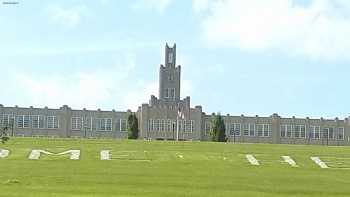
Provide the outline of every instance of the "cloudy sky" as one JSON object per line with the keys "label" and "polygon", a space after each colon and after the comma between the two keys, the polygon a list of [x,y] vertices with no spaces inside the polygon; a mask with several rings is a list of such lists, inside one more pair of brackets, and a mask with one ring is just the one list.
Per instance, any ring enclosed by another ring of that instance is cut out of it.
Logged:
{"label": "cloudy sky", "polygon": [[56,0],[33,0],[29,1],[17,0],[18,4],[6,4],[4,0],[0,0],[0,56],[1,82],[0,103],[6,106],[28,106],[57,108],[65,104],[77,109],[85,108],[124,111],[128,109],[136,110],[138,105],[148,102],[151,94],[157,95],[158,75],[159,65],[164,62],[164,46],[167,41],[171,46],[175,41],[177,45],[177,63],[182,65],[182,98],[190,94],[193,105],[202,105],[205,113],[219,112],[223,113],[268,116],[276,112],[284,117],[338,117],[343,118],[349,116],[350,34],[350,0],[175,0]]}

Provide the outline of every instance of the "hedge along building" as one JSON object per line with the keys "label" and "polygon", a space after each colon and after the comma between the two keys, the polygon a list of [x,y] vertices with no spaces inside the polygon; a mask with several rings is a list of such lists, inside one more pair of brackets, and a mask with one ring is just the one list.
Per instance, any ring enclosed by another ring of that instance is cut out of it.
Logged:
{"label": "hedge along building", "polygon": [[[181,140],[210,140],[211,120],[212,116],[204,113],[201,106],[191,108],[190,97],[181,98],[180,94],[181,80],[181,66],[176,66],[176,44],[172,47],[165,45],[165,65],[160,65],[159,76],[159,89],[158,98],[152,95],[148,104],[142,104],[136,112],[139,120],[140,138],[156,139]],[[127,116],[131,111],[126,112],[93,110],[75,110],[65,105],[59,109],[39,108],[4,107],[0,105],[1,127],[8,126],[10,135],[17,136],[82,137],[127,138]],[[226,127],[226,134],[230,142],[267,143],[306,144],[350,145],[350,122],[348,118],[341,120],[337,118],[332,120],[326,119],[294,118],[282,118],[278,114],[274,114],[269,117],[260,117],[232,116],[228,115],[223,116]]]}

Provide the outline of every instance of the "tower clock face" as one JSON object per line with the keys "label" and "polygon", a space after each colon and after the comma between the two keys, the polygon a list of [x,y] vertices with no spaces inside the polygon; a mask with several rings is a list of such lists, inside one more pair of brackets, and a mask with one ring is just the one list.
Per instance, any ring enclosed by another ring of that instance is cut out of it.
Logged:
{"label": "tower clock face", "polygon": [[168,56],[168,63],[172,63],[173,61],[173,53],[169,53]]}

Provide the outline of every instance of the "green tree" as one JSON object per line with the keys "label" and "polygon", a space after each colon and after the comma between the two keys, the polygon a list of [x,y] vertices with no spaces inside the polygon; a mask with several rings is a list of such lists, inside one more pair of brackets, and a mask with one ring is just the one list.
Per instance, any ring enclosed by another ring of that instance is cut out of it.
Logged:
{"label": "green tree", "polygon": [[128,125],[128,138],[131,139],[136,139],[138,138],[139,130],[138,125],[138,121],[137,117],[135,113],[132,113],[128,115],[128,121],[127,119]]}
{"label": "green tree", "polygon": [[2,145],[3,144],[9,140],[11,138],[9,138],[7,133],[8,129],[7,125],[6,127],[2,128],[0,132],[1,132],[0,135]]}
{"label": "green tree", "polygon": [[212,115],[212,124],[211,135],[212,141],[219,142],[223,142],[227,141],[225,133],[225,124],[223,119],[219,112],[217,115],[213,114]]}

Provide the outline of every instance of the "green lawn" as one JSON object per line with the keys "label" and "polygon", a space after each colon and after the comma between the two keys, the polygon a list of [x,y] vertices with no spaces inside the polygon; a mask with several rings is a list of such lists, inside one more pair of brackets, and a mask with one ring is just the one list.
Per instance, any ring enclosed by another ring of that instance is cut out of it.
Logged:
{"label": "green lawn", "polygon": [[[9,157],[0,160],[0,196],[8,197],[15,196],[35,197],[60,196],[74,197],[83,196],[100,197],[113,196],[167,196],[196,196],[200,197],[209,196],[260,196],[279,196],[350,196],[350,147],[335,147],[315,146],[252,144],[232,144],[200,142],[139,141],[60,139],[44,139],[16,138],[1,146],[2,149],[7,149],[11,151]],[[28,160],[27,157],[32,149],[45,149],[56,153],[70,149],[77,149],[81,150],[80,160],[70,160],[68,155],[64,156],[54,156],[44,155],[38,160]],[[322,169],[310,160],[310,156],[318,156],[329,165],[330,169]],[[290,155],[297,163],[299,168],[294,168],[281,161],[281,155]],[[100,161],[100,153],[103,149],[111,150],[113,160],[105,161]],[[253,154],[260,162],[261,166],[253,166],[248,163],[245,157],[246,154]]]}

